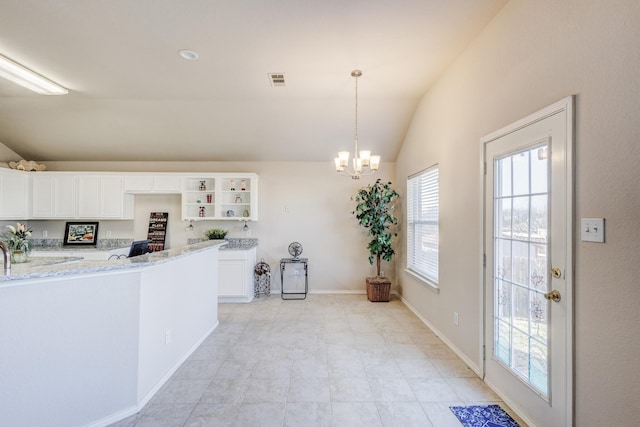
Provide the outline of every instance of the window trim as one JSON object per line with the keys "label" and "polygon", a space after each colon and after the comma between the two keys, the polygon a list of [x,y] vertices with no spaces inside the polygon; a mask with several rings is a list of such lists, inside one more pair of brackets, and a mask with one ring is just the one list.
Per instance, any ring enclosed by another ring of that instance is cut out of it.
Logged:
{"label": "window trim", "polygon": [[[415,240],[409,237],[413,237],[413,225],[416,221],[408,221],[411,214],[409,207],[409,203],[414,201],[413,196],[409,190],[409,186],[411,179],[424,175],[435,170],[437,171],[437,185],[438,207],[437,220],[436,222],[438,234],[438,260],[437,271],[439,280],[440,240],[440,206],[439,202],[440,184],[439,164],[437,163],[408,176],[406,181],[407,193],[407,223],[406,230],[407,234],[406,245],[407,255],[405,271],[408,275],[422,283],[428,289],[438,293],[440,289],[439,282],[427,276],[421,272],[413,269],[410,266],[411,255],[410,241]],[[422,223],[427,223],[424,221],[418,221]]]}

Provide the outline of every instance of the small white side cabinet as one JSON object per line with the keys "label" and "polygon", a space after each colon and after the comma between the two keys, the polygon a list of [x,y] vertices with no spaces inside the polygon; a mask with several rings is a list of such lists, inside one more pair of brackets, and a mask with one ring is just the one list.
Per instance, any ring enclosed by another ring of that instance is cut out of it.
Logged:
{"label": "small white side cabinet", "polygon": [[254,297],[254,278],[253,273],[256,262],[256,248],[252,248],[247,250],[219,250],[219,271],[218,302],[223,303],[247,303],[252,301]]}
{"label": "small white side cabinet", "polygon": [[249,173],[242,174],[214,173],[216,174],[204,174],[193,176],[187,176],[183,178],[182,204],[182,220],[237,220],[258,221],[258,175]]}
{"label": "small white side cabinet", "polygon": [[20,171],[13,171],[6,169],[0,169],[0,219],[8,219],[12,220],[27,219],[28,215],[28,192],[29,179],[28,172]]}

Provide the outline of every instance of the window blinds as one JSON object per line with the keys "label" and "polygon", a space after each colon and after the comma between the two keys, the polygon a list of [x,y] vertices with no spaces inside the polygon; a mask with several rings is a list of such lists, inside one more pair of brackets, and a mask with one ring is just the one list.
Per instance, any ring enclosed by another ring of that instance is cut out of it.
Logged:
{"label": "window blinds", "polygon": [[439,234],[439,175],[438,166],[435,166],[409,177],[407,184],[407,246],[407,269],[438,284]]}

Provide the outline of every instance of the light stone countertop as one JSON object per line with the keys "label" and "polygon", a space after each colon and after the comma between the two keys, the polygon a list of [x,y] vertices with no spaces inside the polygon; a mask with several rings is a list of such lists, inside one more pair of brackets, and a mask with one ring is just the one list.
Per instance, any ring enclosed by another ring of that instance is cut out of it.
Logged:
{"label": "light stone countertop", "polygon": [[142,268],[168,261],[217,246],[219,247],[228,244],[223,240],[208,240],[203,242],[183,246],[130,258],[117,259],[101,261],[90,261],[77,257],[31,257],[27,263],[11,264],[11,271],[9,277],[0,272],[0,286],[10,284],[5,282],[18,285],[20,280],[34,279],[111,271],[136,268]]}
{"label": "light stone countertop", "polygon": [[[224,240],[228,242],[228,244],[220,248],[220,250],[249,250],[258,247],[258,238],[227,238]],[[208,240],[201,238],[194,238],[192,239],[188,239],[188,243],[191,244]]]}

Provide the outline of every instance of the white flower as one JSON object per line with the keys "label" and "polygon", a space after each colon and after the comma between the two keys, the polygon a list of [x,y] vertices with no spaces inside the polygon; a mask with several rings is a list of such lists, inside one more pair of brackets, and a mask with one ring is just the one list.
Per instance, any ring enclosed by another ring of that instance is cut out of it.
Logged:
{"label": "white flower", "polygon": [[10,229],[13,234],[17,233],[16,232],[16,228],[11,225],[7,225],[6,227]]}

